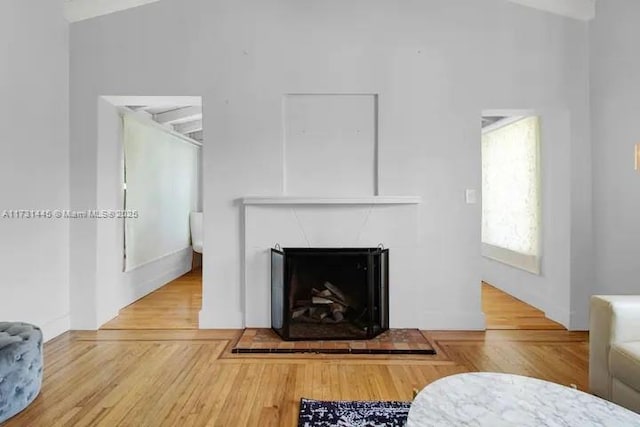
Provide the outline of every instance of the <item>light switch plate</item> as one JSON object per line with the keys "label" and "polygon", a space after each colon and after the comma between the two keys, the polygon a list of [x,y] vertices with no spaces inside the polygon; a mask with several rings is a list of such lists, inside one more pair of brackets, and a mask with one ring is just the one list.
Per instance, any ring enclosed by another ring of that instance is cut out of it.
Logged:
{"label": "light switch plate", "polygon": [[477,203],[476,190],[474,189],[467,189],[465,195],[466,203],[469,204],[475,204]]}

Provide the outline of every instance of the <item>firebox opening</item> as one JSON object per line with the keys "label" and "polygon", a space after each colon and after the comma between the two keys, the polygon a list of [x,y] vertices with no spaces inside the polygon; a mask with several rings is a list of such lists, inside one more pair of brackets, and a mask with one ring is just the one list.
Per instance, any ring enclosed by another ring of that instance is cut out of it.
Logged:
{"label": "firebox opening", "polygon": [[[365,339],[374,337],[388,328],[387,277],[388,251],[375,248],[341,249],[307,249],[286,248],[281,252],[275,251],[276,269],[284,275],[282,282],[279,277],[274,277],[274,265],[272,261],[272,306],[274,318],[271,325],[283,338],[292,340],[343,339]],[[284,265],[279,265],[278,254],[284,257]]]}

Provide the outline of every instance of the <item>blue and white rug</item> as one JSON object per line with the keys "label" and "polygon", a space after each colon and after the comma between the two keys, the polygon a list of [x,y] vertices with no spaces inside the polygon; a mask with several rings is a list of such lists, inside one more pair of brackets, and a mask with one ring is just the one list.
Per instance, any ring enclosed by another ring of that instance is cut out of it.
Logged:
{"label": "blue and white rug", "polygon": [[406,423],[411,402],[377,401],[320,401],[301,398],[298,427],[403,427]]}

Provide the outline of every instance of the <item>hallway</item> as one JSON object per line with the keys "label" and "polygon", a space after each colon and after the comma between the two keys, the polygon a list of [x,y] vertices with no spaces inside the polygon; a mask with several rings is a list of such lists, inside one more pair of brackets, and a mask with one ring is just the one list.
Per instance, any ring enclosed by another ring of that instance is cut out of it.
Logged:
{"label": "hallway", "polygon": [[508,330],[566,330],[563,326],[556,322],[547,318],[543,312],[530,305],[525,303],[485,282],[482,282],[482,307],[485,314],[487,330],[495,329]]}
{"label": "hallway", "polygon": [[198,329],[199,319],[199,313],[202,303],[202,268],[192,271],[180,277],[122,309],[117,317],[111,320],[100,328],[104,330],[123,329]]}

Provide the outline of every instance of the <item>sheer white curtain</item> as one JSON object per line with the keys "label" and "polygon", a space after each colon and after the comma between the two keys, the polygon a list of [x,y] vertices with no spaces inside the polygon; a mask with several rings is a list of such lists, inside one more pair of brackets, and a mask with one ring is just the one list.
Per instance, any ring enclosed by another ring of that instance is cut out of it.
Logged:
{"label": "sheer white curtain", "polygon": [[521,118],[506,125],[482,133],[482,231],[483,255],[534,273],[539,273],[540,259],[540,173],[539,150],[539,118],[534,116]]}
{"label": "sheer white curtain", "polygon": [[125,208],[139,212],[137,218],[125,218],[125,271],[129,271],[140,266],[187,248],[191,245],[190,236],[190,212],[196,210],[199,190],[198,174],[200,147],[190,143],[181,138],[129,114],[123,116],[124,126],[124,138],[126,189]]}

